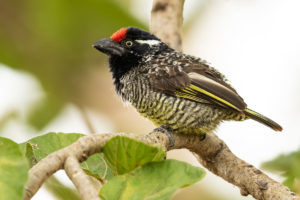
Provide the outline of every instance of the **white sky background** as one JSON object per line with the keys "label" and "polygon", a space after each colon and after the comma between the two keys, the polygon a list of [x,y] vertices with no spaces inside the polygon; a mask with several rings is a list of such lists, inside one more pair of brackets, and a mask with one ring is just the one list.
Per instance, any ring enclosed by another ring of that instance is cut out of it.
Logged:
{"label": "white sky background", "polygon": [[[231,80],[232,84],[247,103],[249,107],[273,119],[281,124],[285,130],[280,134],[258,123],[251,120],[244,122],[225,122],[218,128],[217,133],[228,145],[235,154],[255,166],[259,166],[261,162],[271,159],[280,153],[295,150],[300,147],[300,134],[298,129],[300,106],[300,28],[299,24],[300,14],[300,0],[214,0],[205,12],[202,19],[197,21],[193,28],[183,38],[185,52],[205,59]],[[24,75],[0,66],[0,92],[2,96],[0,100],[0,119],[8,110],[19,109],[24,113],[27,106],[43,96],[37,81],[29,75]],[[47,127],[44,131],[88,132],[76,108],[70,104],[55,121]],[[19,138],[25,132],[30,133],[31,129],[20,122],[9,122],[2,132],[1,136],[5,136],[13,139],[18,142],[23,142],[26,138]],[[239,191],[229,184],[218,178],[208,175],[200,184],[211,183],[212,190],[227,194],[234,192],[235,199],[241,199]],[[149,20],[152,1],[146,0],[136,0],[132,9],[132,13],[136,13],[137,17],[145,21]],[[101,121],[101,123],[95,123],[99,132],[113,131],[113,127],[107,119],[91,111],[90,114],[95,121]],[[185,19],[196,8],[197,0],[186,0],[185,7]],[[33,199],[52,199],[40,193]]]}

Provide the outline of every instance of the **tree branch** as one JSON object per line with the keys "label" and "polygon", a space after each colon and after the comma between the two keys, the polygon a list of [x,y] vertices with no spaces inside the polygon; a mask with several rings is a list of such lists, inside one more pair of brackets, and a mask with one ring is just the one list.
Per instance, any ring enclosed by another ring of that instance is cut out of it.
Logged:
{"label": "tree branch", "polygon": [[177,50],[181,51],[182,46],[181,35],[181,29],[183,21],[183,12],[184,0],[154,0],[151,13],[151,21],[150,28],[151,32],[163,40],[167,44],[173,48]]}
{"label": "tree branch", "polygon": [[[246,195],[250,194],[257,199],[272,200],[300,200],[300,198],[283,185],[273,180],[251,165],[236,157],[229,149],[225,143],[213,134],[208,134],[205,140],[201,141],[201,137],[195,135],[173,134],[175,141],[174,147],[170,147],[170,142],[168,137],[164,133],[157,132],[149,135],[126,134],[122,133],[96,134],[83,137],[71,145],[49,155],[31,168],[29,175],[29,181],[26,190],[26,200],[31,198],[37,191],[46,179],[64,166],[70,177],[75,176],[71,174],[77,171],[70,172],[67,168],[69,165],[71,169],[73,165],[66,163],[71,157],[73,162],[75,158],[81,162],[85,160],[93,154],[101,152],[103,147],[108,140],[115,136],[120,135],[126,136],[146,143],[152,145],[161,145],[167,151],[173,149],[186,148],[196,153],[199,157],[199,161],[207,168],[217,175],[240,188],[242,195]],[[87,199],[98,199],[97,193],[92,193],[87,191],[93,191],[93,185],[90,181],[85,181],[84,190],[79,190],[82,198],[90,197]],[[75,179],[71,178],[77,188],[84,187],[77,184]]]}
{"label": "tree branch", "polygon": [[296,200],[300,200],[300,199],[296,194],[292,192],[285,186],[273,180],[258,169],[235,156],[230,150],[226,144],[213,133],[209,133],[203,141],[199,140],[202,138],[196,136],[178,135],[174,135],[175,143],[174,148],[186,148],[193,152],[197,155],[197,158],[202,165],[215,174],[221,177],[227,181],[239,187],[242,195],[246,196],[250,193],[255,199],[266,200],[288,200],[292,199]]}
{"label": "tree branch", "polygon": [[[79,192],[79,193],[83,200],[97,200],[99,199],[98,194],[98,190],[94,187],[92,187],[93,183],[92,183],[90,178],[83,170],[80,165],[78,160],[75,157],[71,156],[66,159],[64,166],[66,173],[72,181],[76,187]],[[90,187],[85,187],[88,185]]]}
{"label": "tree branch", "polygon": [[[31,199],[45,181],[49,177],[59,170],[64,169],[68,171],[68,176],[71,177],[73,176],[68,167],[73,167],[69,164],[66,164],[66,161],[70,158],[72,158],[72,162],[75,159],[80,162],[84,161],[90,156],[96,153],[101,152],[103,147],[108,140],[115,136],[120,135],[126,136],[152,145],[156,145],[160,144],[164,147],[169,146],[168,139],[164,134],[161,134],[156,137],[156,134],[146,135],[127,134],[121,133],[110,133],[108,134],[96,134],[82,137],[75,142],[71,145],[60,150],[50,154],[35,165],[30,169],[29,174],[29,180],[27,184],[26,189],[25,200]],[[84,192],[88,190],[81,190],[82,191],[80,194],[82,199],[85,199],[85,195],[91,195]],[[94,187],[92,183],[86,181],[85,188],[90,188]],[[92,199],[99,198],[96,193],[96,196],[88,196]],[[77,184],[73,178],[70,178],[77,187]],[[90,189],[91,192],[94,189]]]}

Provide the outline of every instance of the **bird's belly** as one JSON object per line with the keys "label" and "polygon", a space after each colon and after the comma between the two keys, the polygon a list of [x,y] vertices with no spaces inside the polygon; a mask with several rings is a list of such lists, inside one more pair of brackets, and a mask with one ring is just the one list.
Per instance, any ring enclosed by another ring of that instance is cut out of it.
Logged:
{"label": "bird's belly", "polygon": [[181,98],[171,96],[157,92],[152,91],[151,94],[140,97],[137,101],[132,102],[133,105],[141,115],[149,119],[157,126],[164,125],[168,127],[174,131],[174,132],[190,134],[204,134],[212,130],[219,124],[220,120],[218,116],[218,112],[212,107],[207,105]]}

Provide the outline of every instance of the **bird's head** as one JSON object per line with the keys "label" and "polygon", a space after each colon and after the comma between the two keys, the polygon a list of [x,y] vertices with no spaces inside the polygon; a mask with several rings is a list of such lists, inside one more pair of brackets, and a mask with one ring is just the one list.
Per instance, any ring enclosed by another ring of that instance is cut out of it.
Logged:
{"label": "bird's head", "polygon": [[134,27],[127,28],[122,28],[116,32],[109,38],[102,39],[93,44],[96,49],[112,57],[121,57],[134,56],[141,57],[146,54],[150,50],[162,44],[162,42],[157,37],[150,33]]}
{"label": "bird's head", "polygon": [[153,55],[159,52],[168,47],[158,38],[154,35],[140,29],[133,27],[128,28],[122,28],[116,32],[109,38],[102,39],[93,44],[96,49],[108,55],[109,57],[109,66],[114,78],[116,87],[119,88],[119,81],[122,76],[137,66],[141,63],[143,58],[146,60]]}

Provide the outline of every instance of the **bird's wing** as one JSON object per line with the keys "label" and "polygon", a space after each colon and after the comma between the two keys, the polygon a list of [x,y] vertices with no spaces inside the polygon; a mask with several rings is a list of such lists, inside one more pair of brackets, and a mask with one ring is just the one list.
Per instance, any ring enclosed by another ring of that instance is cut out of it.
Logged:
{"label": "bird's wing", "polygon": [[149,73],[151,84],[154,89],[167,93],[171,95],[188,99],[203,103],[207,103],[222,106],[227,108],[231,108],[238,111],[243,111],[247,106],[243,100],[234,89],[232,86],[227,83],[225,77],[216,70],[204,64],[200,63],[192,63],[183,67],[181,66],[167,65],[156,67],[153,71]]}

